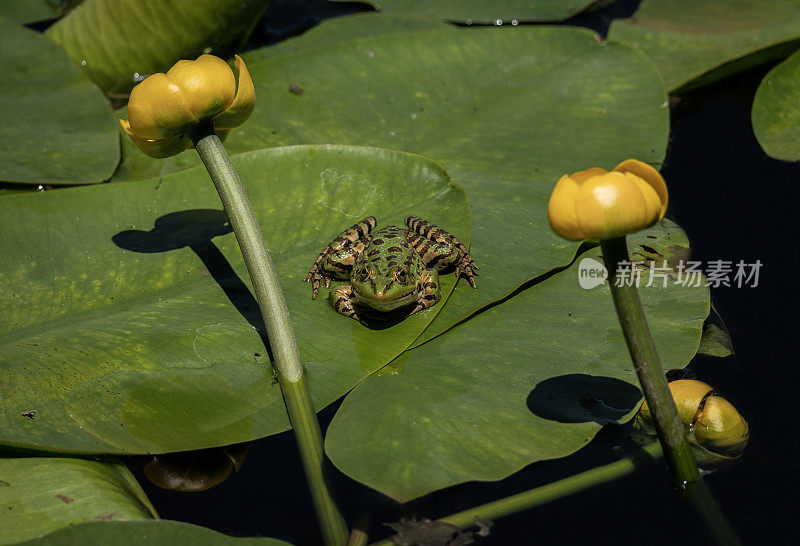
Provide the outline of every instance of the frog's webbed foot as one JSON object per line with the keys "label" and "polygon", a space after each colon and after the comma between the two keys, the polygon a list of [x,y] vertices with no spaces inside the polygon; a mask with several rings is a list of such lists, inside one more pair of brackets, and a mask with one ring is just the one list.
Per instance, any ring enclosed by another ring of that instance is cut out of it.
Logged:
{"label": "frog's webbed foot", "polygon": [[473,288],[477,289],[476,281],[474,277],[474,270],[480,269],[474,261],[468,252],[460,259],[455,269],[456,278],[464,276]]}
{"label": "frog's webbed foot", "polygon": [[422,289],[416,305],[409,315],[412,315],[420,311],[431,307],[437,303],[441,296],[438,273],[434,268],[433,270],[423,272],[421,280]]}
{"label": "frog's webbed foot", "polygon": [[426,309],[432,307],[438,301],[439,297],[437,297],[434,299],[420,300],[409,314],[409,316]]}
{"label": "frog's webbed foot", "polygon": [[312,282],[312,299],[315,299],[318,293],[320,286],[321,282],[324,281],[325,287],[330,288],[331,278],[323,275],[319,270],[312,267],[312,270],[308,273],[303,282]]}
{"label": "frog's webbed foot", "polygon": [[480,269],[474,261],[465,245],[456,237],[444,230],[416,216],[406,216],[405,223],[415,236],[411,239],[411,243],[422,257],[426,266],[440,269],[451,265],[455,266],[456,277],[464,276],[473,288],[477,289],[476,279],[473,272]]}

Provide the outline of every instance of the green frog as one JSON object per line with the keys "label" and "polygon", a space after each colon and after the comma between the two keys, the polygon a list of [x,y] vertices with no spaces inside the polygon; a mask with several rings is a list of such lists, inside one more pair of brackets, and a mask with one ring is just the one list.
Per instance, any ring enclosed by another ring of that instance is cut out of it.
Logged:
{"label": "green frog", "polygon": [[332,279],[349,280],[350,284],[339,286],[330,291],[329,301],[337,312],[361,322],[364,314],[386,313],[409,308],[410,315],[433,306],[439,301],[441,294],[438,272],[453,265],[457,277],[464,276],[473,288],[477,288],[473,272],[479,269],[463,243],[446,231],[416,216],[407,216],[405,220],[406,229],[392,225],[376,230],[377,221],[371,215],[341,233],[319,254],[303,282],[312,282],[312,298],[316,298],[322,281],[328,289]]}

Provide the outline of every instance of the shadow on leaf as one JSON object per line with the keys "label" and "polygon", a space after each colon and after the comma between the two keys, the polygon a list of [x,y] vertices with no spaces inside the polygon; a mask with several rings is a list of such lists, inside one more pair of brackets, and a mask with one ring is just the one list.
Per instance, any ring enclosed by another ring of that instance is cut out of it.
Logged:
{"label": "shadow on leaf", "polygon": [[601,425],[616,422],[632,411],[641,398],[641,391],[628,383],[614,378],[593,376],[584,374],[569,374],[548,379],[539,383],[528,396],[527,405],[531,412],[540,417],[550,420],[565,423],[580,423],[593,421]]}
{"label": "shadow on leaf", "polygon": [[223,210],[209,209],[194,209],[166,214],[156,219],[152,231],[128,230],[117,233],[111,239],[119,247],[129,251],[141,253],[161,253],[188,247],[200,258],[209,274],[217,283],[237,310],[253,327],[259,333],[271,360],[272,354],[266,333],[263,319],[257,301],[247,286],[235,272],[225,257],[212,240],[215,237],[228,234],[232,231],[227,215]]}

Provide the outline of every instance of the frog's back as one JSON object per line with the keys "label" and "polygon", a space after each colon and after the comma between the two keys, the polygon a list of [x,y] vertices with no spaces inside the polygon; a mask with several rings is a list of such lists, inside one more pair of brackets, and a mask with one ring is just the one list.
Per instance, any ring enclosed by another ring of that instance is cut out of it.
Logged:
{"label": "frog's back", "polygon": [[365,248],[358,261],[371,264],[380,270],[385,271],[403,261],[409,252],[413,250],[408,240],[408,230],[393,225],[389,225],[372,232],[369,237]]}
{"label": "frog's back", "polygon": [[394,225],[388,225],[372,232],[369,237],[369,243],[378,246],[383,246],[388,241],[396,242],[398,240],[402,240],[407,245],[408,243],[407,238],[408,230]]}

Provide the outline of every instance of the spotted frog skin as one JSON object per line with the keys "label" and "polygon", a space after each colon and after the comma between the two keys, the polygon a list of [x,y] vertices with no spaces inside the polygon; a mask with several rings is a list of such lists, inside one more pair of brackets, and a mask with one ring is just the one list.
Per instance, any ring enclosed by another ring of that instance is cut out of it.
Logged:
{"label": "spotted frog skin", "polygon": [[321,282],[328,288],[332,279],[349,280],[350,284],[337,287],[330,292],[329,300],[334,309],[341,314],[361,321],[364,314],[384,313],[406,308],[413,314],[434,305],[441,296],[438,271],[454,265],[457,278],[463,275],[475,289],[474,271],[479,269],[466,248],[456,237],[417,216],[407,216],[405,220],[406,229],[392,225],[376,230],[377,220],[370,215],[340,234],[319,254],[303,282],[312,282],[312,297],[316,298]]}

